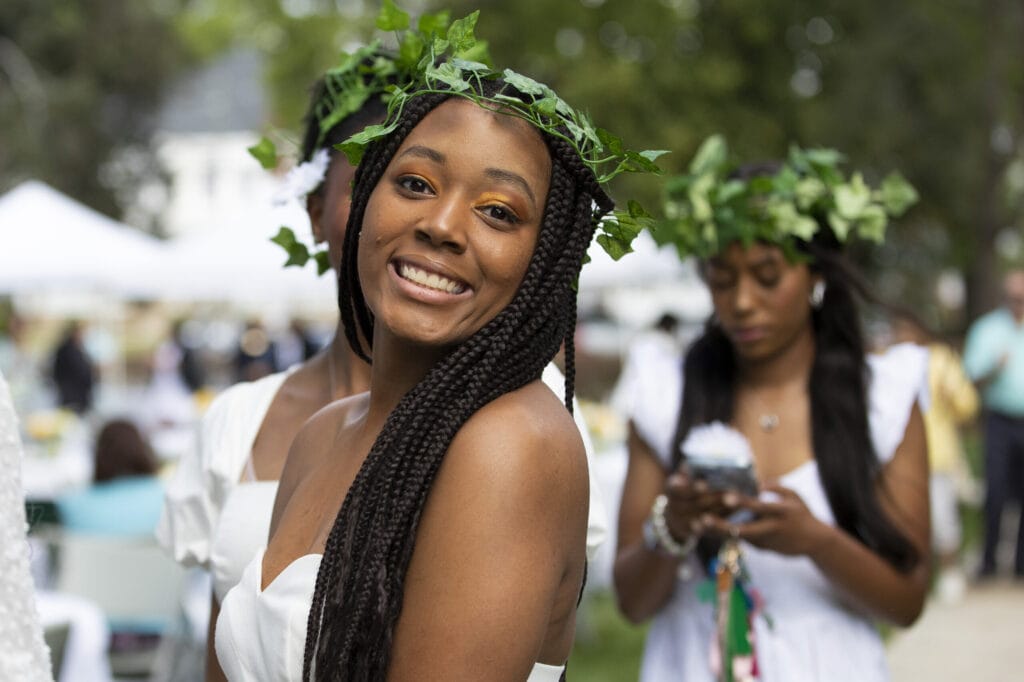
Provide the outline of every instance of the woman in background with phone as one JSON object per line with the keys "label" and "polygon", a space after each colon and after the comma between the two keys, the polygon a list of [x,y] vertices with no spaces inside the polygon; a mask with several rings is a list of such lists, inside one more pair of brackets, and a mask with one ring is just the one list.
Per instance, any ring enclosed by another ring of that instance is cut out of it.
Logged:
{"label": "woman in background with phone", "polygon": [[[714,136],[698,152],[689,175],[668,180],[668,215],[676,217],[660,234],[675,235],[681,254],[699,255],[715,311],[680,363],[678,371],[639,384],[649,389],[636,399],[629,430],[629,466],[622,498],[614,578],[620,610],[633,622],[651,621],[640,680],[874,681],[888,679],[883,645],[874,625],[879,620],[907,627],[920,615],[928,584],[929,528],[927,455],[918,396],[926,395],[926,353],[909,345],[895,346],[881,356],[867,355],[856,299],[866,293],[840,253],[843,241],[854,235],[879,240],[889,216],[899,214],[917,198],[912,188],[894,175],[873,193],[856,174],[848,182],[837,167],[840,157],[830,150],[792,151],[785,163],[731,169],[722,139]],[[714,588],[704,589],[717,541],[737,539],[744,563],[743,575],[757,595],[749,644],[753,654],[744,670],[730,668],[716,644]],[[759,497],[711,487],[694,475],[680,446],[693,428],[717,421],[730,426],[748,439],[761,491]]]}

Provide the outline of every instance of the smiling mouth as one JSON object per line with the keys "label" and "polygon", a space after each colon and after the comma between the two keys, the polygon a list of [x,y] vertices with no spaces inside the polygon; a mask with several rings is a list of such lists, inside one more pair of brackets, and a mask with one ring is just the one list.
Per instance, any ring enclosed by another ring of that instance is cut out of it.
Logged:
{"label": "smiling mouth", "polygon": [[467,286],[463,283],[448,278],[438,274],[425,271],[408,264],[401,262],[397,264],[396,270],[400,277],[425,288],[452,294],[459,294],[466,290]]}

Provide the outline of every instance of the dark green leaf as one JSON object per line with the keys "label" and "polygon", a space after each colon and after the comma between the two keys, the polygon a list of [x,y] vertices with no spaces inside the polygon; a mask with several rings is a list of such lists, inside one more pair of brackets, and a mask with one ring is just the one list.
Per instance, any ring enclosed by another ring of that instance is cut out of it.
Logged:
{"label": "dark green leaf", "polygon": [[317,274],[322,275],[331,270],[328,251],[324,250],[320,250],[313,254],[317,267]]}

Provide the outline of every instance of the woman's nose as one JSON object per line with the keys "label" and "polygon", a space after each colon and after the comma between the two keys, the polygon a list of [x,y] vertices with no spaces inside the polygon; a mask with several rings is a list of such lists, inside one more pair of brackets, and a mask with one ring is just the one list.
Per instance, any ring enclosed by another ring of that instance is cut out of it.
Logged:
{"label": "woman's nose", "polygon": [[447,248],[459,253],[465,249],[466,243],[465,226],[470,218],[457,200],[439,200],[433,202],[431,208],[417,227],[417,237],[428,242],[438,248]]}

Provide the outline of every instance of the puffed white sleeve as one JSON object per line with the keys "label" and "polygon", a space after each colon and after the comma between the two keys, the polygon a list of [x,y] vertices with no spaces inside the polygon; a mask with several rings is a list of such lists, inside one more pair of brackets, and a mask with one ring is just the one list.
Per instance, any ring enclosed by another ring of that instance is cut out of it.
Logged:
{"label": "puffed white sleeve", "polygon": [[239,470],[234,461],[224,462],[225,457],[234,454],[229,442],[232,430],[237,430],[237,403],[244,400],[249,384],[239,384],[224,391],[212,403],[200,421],[195,446],[181,457],[171,481],[166,486],[164,506],[155,533],[158,541],[181,565],[209,567],[212,537],[219,519],[220,511],[234,481],[227,473],[228,469]]}
{"label": "puffed white sleeve", "polygon": [[[609,522],[607,509],[597,477],[594,461],[594,449],[591,437],[578,402],[574,396],[573,401],[573,416],[584,445],[588,464],[589,486],[589,508],[586,547],[587,558],[592,560],[600,547],[607,540],[609,529]],[[559,398],[564,400],[565,386],[564,374],[553,364],[548,364],[542,375],[542,380]]]}
{"label": "puffed white sleeve", "polygon": [[868,398],[870,432],[875,450],[880,462],[885,463],[892,459],[903,440],[913,407],[916,403],[922,412],[927,411],[930,399],[928,380],[929,351],[925,348],[911,343],[895,344],[881,354],[868,356],[869,377]]}
{"label": "puffed white sleeve", "polygon": [[637,371],[634,380],[635,394],[630,412],[624,416],[632,423],[638,435],[652,450],[667,471],[672,465],[672,447],[678,425],[683,389],[683,361],[679,355],[650,356]]}

